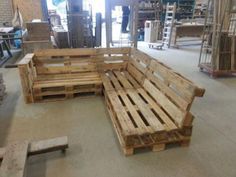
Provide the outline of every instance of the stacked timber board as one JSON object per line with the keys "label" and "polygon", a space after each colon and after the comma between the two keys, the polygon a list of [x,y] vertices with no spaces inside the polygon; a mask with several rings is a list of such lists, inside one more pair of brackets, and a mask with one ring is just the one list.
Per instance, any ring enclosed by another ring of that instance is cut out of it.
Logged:
{"label": "stacked timber board", "polygon": [[0,105],[1,105],[5,95],[7,94],[5,93],[6,87],[5,87],[2,73],[0,73]]}
{"label": "stacked timber board", "polygon": [[45,102],[50,95],[58,101],[62,95],[62,99],[73,98],[75,93],[88,92],[100,93],[103,87],[107,109],[109,113],[120,143],[125,154],[130,156],[137,148],[151,148],[155,151],[165,150],[166,145],[174,143],[184,146],[188,145],[190,141],[192,132],[192,124],[194,117],[190,112],[191,105],[195,97],[203,97],[205,90],[198,87],[193,83],[163,64],[136,49],[126,48],[99,49],[74,49],[52,50],[46,50],[27,55],[19,64],[19,69],[26,103]]}

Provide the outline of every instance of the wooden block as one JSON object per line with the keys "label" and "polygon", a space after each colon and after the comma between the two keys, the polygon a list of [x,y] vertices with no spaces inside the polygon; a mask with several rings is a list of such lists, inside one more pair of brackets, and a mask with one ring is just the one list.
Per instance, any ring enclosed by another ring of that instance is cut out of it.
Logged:
{"label": "wooden block", "polygon": [[29,145],[29,155],[35,155],[55,151],[67,149],[69,147],[68,142],[68,137],[66,136],[62,137],[60,137],[52,139],[37,141],[31,142]]}
{"label": "wooden block", "polygon": [[[29,143],[28,152],[28,154],[29,156],[34,155],[51,152],[60,150],[64,150],[68,148],[68,137],[67,136],[61,137],[45,140],[36,141]],[[0,148],[0,160],[2,160],[7,150],[6,148]]]}
{"label": "wooden block", "polygon": [[165,144],[157,144],[159,145],[154,145],[152,149],[153,152],[158,152],[164,150],[165,150]]}
{"label": "wooden block", "polygon": [[25,177],[25,169],[27,156],[28,150],[28,142],[26,141],[22,142],[19,142],[9,145],[4,155],[4,156],[0,169],[0,177]]}
{"label": "wooden block", "polygon": [[125,148],[127,147],[123,148],[123,149],[125,156],[130,156],[134,154],[134,148]]}

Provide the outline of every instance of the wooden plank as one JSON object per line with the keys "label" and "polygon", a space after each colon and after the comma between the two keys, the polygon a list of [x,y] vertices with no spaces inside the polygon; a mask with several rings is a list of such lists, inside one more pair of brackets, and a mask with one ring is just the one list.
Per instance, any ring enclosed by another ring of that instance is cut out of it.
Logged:
{"label": "wooden plank", "polygon": [[148,122],[151,127],[152,127],[154,131],[159,132],[159,131],[163,131],[165,130],[163,125],[162,124],[156,117],[154,114],[145,103],[140,97],[135,90],[127,90],[128,95],[129,95],[138,107],[141,112],[145,118]]}
{"label": "wooden plank", "polygon": [[68,137],[66,136],[62,137],[60,137],[46,140],[36,141],[30,143],[29,146],[29,155],[35,155],[45,153],[61,150],[67,149],[69,147],[68,144]]}
{"label": "wooden plank", "polygon": [[71,66],[73,65],[65,66],[46,66],[40,67],[42,66],[37,66],[36,69],[38,74],[63,74],[72,73],[87,72],[91,72],[89,71],[93,72],[96,71],[96,65],[90,64],[80,64],[82,65],[77,65]]}
{"label": "wooden plank", "polygon": [[102,73],[101,76],[104,87],[106,91],[114,91],[115,90],[111,83],[111,82],[109,78],[106,74],[107,73]]}
{"label": "wooden plank", "polygon": [[126,78],[130,81],[131,84],[132,82],[133,87],[136,88],[141,88],[141,85],[130,75],[127,71],[123,71],[123,73],[124,73]]}
{"label": "wooden plank", "polygon": [[176,130],[177,128],[177,127],[168,116],[157,104],[157,103],[153,101],[153,99],[149,96],[148,95],[142,88],[140,88],[136,91],[138,91],[148,103],[151,107],[152,108],[155,110],[158,115],[163,121],[165,124],[165,129],[168,131]]}
{"label": "wooden plank", "polygon": [[116,90],[118,90],[123,89],[121,85],[118,81],[118,80],[115,76],[112,71],[108,71],[108,73],[112,83],[114,84]]}
{"label": "wooden plank", "polygon": [[150,127],[146,126],[139,114],[137,113],[136,109],[131,102],[127,96],[125,92],[126,91],[120,90],[119,89],[118,93],[121,97],[125,104],[128,110],[133,118],[133,122],[134,120],[135,122],[138,127],[137,127],[139,134],[140,135],[148,133],[154,133],[154,130]]}
{"label": "wooden plank", "polygon": [[35,52],[35,56],[38,57],[44,57],[61,56],[94,56],[96,53],[96,49],[80,49],[76,48],[78,49],[47,49],[40,51]]}
{"label": "wooden plank", "polygon": [[148,66],[150,63],[152,59],[152,58],[146,54],[138,50],[133,48],[131,51],[131,56],[133,59],[141,61],[143,63]]}
{"label": "wooden plank", "polygon": [[130,52],[131,48],[129,47],[125,47],[121,48],[101,48],[96,50],[96,54],[98,55],[105,54],[130,54]]}
{"label": "wooden plank", "polygon": [[76,80],[67,80],[59,82],[60,81],[47,81],[49,82],[44,81],[40,83],[39,82],[35,82],[33,88],[42,88],[57,87],[62,86],[79,85],[85,85],[98,84],[102,84],[101,80],[100,79],[96,79],[90,80],[92,79],[78,79]]}
{"label": "wooden plank", "polygon": [[[28,156],[34,155],[51,152],[53,151],[64,150],[68,148],[68,137],[66,136],[62,136],[64,137],[59,137],[51,139],[36,141],[31,142],[29,143],[28,152]],[[0,148],[0,160],[2,160],[7,150],[6,148]]]}
{"label": "wooden plank", "polygon": [[96,72],[86,72],[82,73],[77,73],[61,74],[55,74],[47,75],[41,74],[43,75],[38,75],[36,79],[35,77],[35,81],[40,81],[57,80],[65,80],[79,78],[88,78],[86,79],[100,78],[100,75]]}
{"label": "wooden plank", "polygon": [[133,87],[129,82],[125,76],[119,71],[113,71],[117,77],[120,82],[121,82],[125,89],[132,89]]}
{"label": "wooden plank", "polygon": [[107,92],[107,95],[111,103],[114,110],[117,115],[117,117],[121,126],[123,134],[126,136],[131,135],[137,135],[138,133],[132,122],[129,117],[126,111],[122,105],[122,103],[120,101],[116,92],[110,91],[112,92]]}
{"label": "wooden plank", "polygon": [[137,83],[143,84],[144,79],[144,75],[131,64],[129,62],[127,69],[127,70],[131,76],[137,80],[139,82]]}
{"label": "wooden plank", "polygon": [[151,71],[148,71],[147,74],[147,78],[152,81],[152,82],[156,84],[161,91],[169,97],[181,108],[185,110],[187,110],[189,105],[190,104],[192,103],[187,101],[189,100],[186,100],[179,95],[167,85],[161,80],[153,74],[152,75]]}
{"label": "wooden plank", "polygon": [[4,155],[4,156],[0,169],[0,177],[25,177],[25,168],[28,150],[28,142],[26,141],[22,142],[20,142],[14,143],[8,146]]}
{"label": "wooden plank", "polygon": [[147,66],[142,65],[142,64],[135,60],[132,60],[131,58],[130,63],[132,63],[133,66],[137,69],[144,74],[146,73],[148,69]]}
{"label": "wooden plank", "polygon": [[181,110],[175,105],[159,90],[155,87],[154,86],[151,82],[146,79],[145,78],[144,85],[144,89],[152,95],[152,96],[155,100],[162,108],[166,110],[167,113],[171,116],[173,120],[175,120],[178,126],[181,127],[182,127],[183,122],[186,115],[186,111]]}
{"label": "wooden plank", "polygon": [[164,81],[166,84],[174,86],[177,90],[183,96],[190,102],[192,102],[195,93],[195,89],[197,88],[193,83],[182,76],[180,74],[176,73],[171,69],[163,64],[153,60],[150,65],[150,70],[157,73],[163,77]]}
{"label": "wooden plank", "polygon": [[22,60],[19,60],[21,61],[17,64],[20,65],[25,65],[29,64],[32,59],[33,59],[34,55],[35,54],[28,54],[26,55],[25,56]]}

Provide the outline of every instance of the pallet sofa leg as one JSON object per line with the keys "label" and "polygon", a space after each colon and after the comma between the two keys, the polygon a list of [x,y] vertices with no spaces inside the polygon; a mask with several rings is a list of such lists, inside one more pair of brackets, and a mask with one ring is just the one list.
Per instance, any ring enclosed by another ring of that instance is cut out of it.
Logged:
{"label": "pallet sofa leg", "polygon": [[125,156],[130,156],[134,154],[134,148],[130,148],[124,147],[123,149]]}
{"label": "pallet sofa leg", "polygon": [[95,85],[95,90],[96,88],[95,95],[102,95],[102,85],[98,84],[100,85]]}
{"label": "pallet sofa leg", "polygon": [[185,140],[181,142],[181,147],[189,147],[190,146],[190,142],[192,141],[189,140]]}
{"label": "pallet sofa leg", "polygon": [[164,150],[165,150],[165,144],[156,144],[158,145],[154,145],[152,149],[153,152],[158,152]]}

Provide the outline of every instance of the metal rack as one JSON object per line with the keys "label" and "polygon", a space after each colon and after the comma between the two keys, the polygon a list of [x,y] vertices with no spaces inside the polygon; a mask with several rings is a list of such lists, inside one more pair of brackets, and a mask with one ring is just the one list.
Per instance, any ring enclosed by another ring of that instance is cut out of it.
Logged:
{"label": "metal rack", "polygon": [[208,0],[208,6],[205,21],[205,27],[202,42],[201,50],[199,60],[199,66],[202,71],[206,71],[208,73],[213,77],[218,77],[224,75],[231,75],[236,73],[236,38],[235,34],[236,26],[236,18],[235,20],[236,12],[232,9],[234,9],[232,5],[232,0],[227,0],[223,3],[222,1],[218,0],[212,1],[214,0]]}

